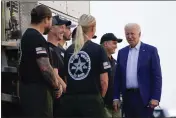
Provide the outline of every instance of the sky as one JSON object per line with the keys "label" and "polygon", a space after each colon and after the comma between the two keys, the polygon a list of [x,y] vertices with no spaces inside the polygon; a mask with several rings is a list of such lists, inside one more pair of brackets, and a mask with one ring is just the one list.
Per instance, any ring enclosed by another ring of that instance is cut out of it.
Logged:
{"label": "sky", "polygon": [[90,9],[90,13],[96,18],[97,24],[97,29],[96,34],[98,38],[91,41],[95,42],[99,44],[101,36],[105,33],[112,32],[118,37],[124,39],[122,43],[118,44],[118,48],[113,56],[115,58],[117,58],[118,49],[120,49],[128,45],[128,44],[125,38],[124,32],[124,28],[125,24],[130,23],[138,23],[141,27],[142,34],[141,39],[142,42],[147,43],[156,47],[157,47],[160,58],[162,71],[163,80],[162,95],[160,105],[162,108],[167,109],[171,112],[176,115],[176,76],[175,72],[176,62],[176,45],[175,47],[176,39],[176,1],[91,1]]}

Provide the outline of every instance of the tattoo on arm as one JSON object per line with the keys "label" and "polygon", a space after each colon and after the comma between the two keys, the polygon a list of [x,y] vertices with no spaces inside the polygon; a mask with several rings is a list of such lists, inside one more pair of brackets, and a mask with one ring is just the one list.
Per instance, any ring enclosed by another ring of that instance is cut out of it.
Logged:
{"label": "tattoo on arm", "polygon": [[58,87],[57,83],[58,84],[56,80],[57,80],[57,78],[51,65],[50,66],[49,58],[45,57],[40,57],[42,58],[37,59],[37,64],[38,64],[41,71],[43,75],[45,80],[48,82],[49,82],[49,83],[53,88],[57,88]]}
{"label": "tattoo on arm", "polygon": [[104,73],[100,74],[100,82],[102,90],[102,96],[104,97],[106,94],[108,87],[108,74],[107,73]]}

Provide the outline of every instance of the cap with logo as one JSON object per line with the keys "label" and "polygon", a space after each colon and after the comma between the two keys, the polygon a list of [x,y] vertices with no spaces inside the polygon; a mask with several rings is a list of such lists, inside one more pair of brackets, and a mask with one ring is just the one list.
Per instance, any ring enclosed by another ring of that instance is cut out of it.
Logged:
{"label": "cap with logo", "polygon": [[101,38],[100,44],[101,44],[106,41],[118,41],[116,42],[121,43],[123,39],[119,38],[118,38],[112,33],[108,33],[104,34]]}

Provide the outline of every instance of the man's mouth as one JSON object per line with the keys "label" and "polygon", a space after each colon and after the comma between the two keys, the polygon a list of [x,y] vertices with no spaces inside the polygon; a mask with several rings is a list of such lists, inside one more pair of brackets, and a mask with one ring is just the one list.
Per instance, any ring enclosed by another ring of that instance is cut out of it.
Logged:
{"label": "man's mouth", "polygon": [[65,33],[60,33],[60,37],[61,35],[63,38],[64,34]]}
{"label": "man's mouth", "polygon": [[133,42],[133,40],[128,40],[129,42]]}

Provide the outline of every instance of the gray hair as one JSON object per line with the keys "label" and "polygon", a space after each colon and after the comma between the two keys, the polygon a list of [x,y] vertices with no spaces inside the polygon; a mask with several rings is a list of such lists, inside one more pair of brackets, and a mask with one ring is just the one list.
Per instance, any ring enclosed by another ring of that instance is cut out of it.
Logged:
{"label": "gray hair", "polygon": [[126,23],[124,30],[125,28],[125,30],[129,28],[133,28],[137,29],[140,34],[141,30],[141,29],[139,24],[135,23],[128,23],[127,25]]}

